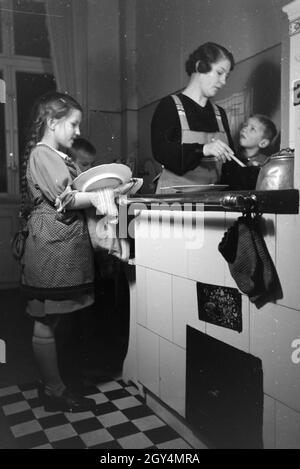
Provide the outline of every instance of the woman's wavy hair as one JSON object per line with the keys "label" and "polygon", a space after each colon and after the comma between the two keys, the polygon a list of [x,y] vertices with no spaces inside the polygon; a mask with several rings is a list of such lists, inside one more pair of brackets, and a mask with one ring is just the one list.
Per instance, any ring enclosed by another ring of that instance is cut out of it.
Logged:
{"label": "woman's wavy hair", "polygon": [[30,212],[29,208],[24,206],[24,201],[27,197],[27,181],[26,174],[29,157],[32,150],[43,137],[47,124],[48,119],[60,119],[66,117],[73,110],[78,110],[82,112],[82,108],[78,102],[69,95],[55,91],[44,94],[34,103],[30,116],[26,134],[27,134],[25,149],[22,161],[21,174],[21,193],[22,199],[21,216],[26,218]]}
{"label": "woman's wavy hair", "polygon": [[233,56],[226,48],[218,44],[211,42],[207,42],[202,45],[192,52],[189,57],[185,64],[185,69],[189,77],[195,72],[204,73],[208,73],[211,69],[213,64],[224,58],[229,60],[230,64],[230,71],[233,70],[235,64]]}

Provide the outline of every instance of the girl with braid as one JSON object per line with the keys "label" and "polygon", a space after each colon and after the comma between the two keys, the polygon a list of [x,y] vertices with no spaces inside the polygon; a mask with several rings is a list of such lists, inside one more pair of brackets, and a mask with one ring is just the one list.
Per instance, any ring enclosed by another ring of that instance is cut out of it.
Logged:
{"label": "girl with braid", "polygon": [[32,344],[34,353],[43,381],[38,387],[40,399],[47,411],[66,411],[77,412],[90,410],[95,407],[95,401],[70,391],[62,379],[58,365],[55,335],[55,330],[62,316],[89,307],[94,301],[94,288],[93,254],[83,210],[93,205],[106,211],[100,196],[101,191],[93,193],[85,193],[72,190],[72,181],[77,175],[77,170],[71,159],[64,152],[71,147],[75,138],[80,134],[80,125],[82,117],[82,110],[79,104],[69,95],[53,92],[40,98],[34,109],[31,128],[24,158],[24,173],[22,181],[22,198],[28,197],[32,205],[27,221],[29,234],[26,240],[25,251],[21,261],[22,271],[21,286],[28,298],[27,311],[34,319]]}

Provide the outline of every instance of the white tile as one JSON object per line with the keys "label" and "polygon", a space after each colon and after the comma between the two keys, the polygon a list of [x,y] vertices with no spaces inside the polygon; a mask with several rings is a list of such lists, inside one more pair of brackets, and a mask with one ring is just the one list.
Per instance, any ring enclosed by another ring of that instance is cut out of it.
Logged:
{"label": "white tile", "polygon": [[113,400],[113,404],[118,408],[121,410],[134,407],[139,406],[141,405],[141,401],[140,401],[133,396],[129,396],[124,398]]}
{"label": "white tile", "polygon": [[98,389],[102,392],[106,392],[116,390],[123,389],[123,388],[118,382],[114,381],[111,381],[102,383],[96,385]]}
{"label": "white tile", "polygon": [[77,436],[77,434],[71,424],[63,424],[65,425],[61,425],[54,427],[48,428],[44,430],[50,442],[58,441],[76,436]]}
{"label": "white tile", "polygon": [[2,409],[5,415],[11,415],[28,410],[30,407],[27,401],[20,401],[20,402],[9,404],[2,406]]}
{"label": "white tile", "polygon": [[[296,410],[300,411],[300,363],[295,360],[300,354],[299,345],[300,341],[299,318],[299,312],[282,306],[270,303],[258,311],[252,304],[250,313],[251,323],[251,344],[250,348],[252,354],[262,359],[264,378],[264,392],[275,399],[280,401]],[[297,356],[297,349],[299,352]]]}
{"label": "white tile", "polygon": [[276,429],[276,449],[300,449],[300,414],[289,408],[280,403],[277,403],[276,408],[277,412]]}
{"label": "white tile", "polygon": [[51,416],[60,413],[60,411],[54,412],[49,412],[45,411],[43,406],[40,406],[32,409],[32,411],[36,419],[40,419],[41,418]]}
{"label": "white tile", "polygon": [[275,428],[276,422],[275,417],[275,407],[276,403],[273,399],[266,395],[264,395],[264,402],[263,425],[263,444],[264,449],[275,449],[276,445],[276,441],[275,439],[276,435]]}
{"label": "white tile", "polygon": [[159,394],[159,338],[156,334],[151,331],[142,327],[143,326],[137,326],[137,349],[138,371],[138,381],[142,383],[146,388],[153,392],[157,395]]}
{"label": "white tile", "polygon": [[3,387],[5,388],[0,388],[0,397],[3,397],[8,395],[15,394],[21,392],[19,387],[16,385],[12,385],[14,386]]}
{"label": "white tile", "polygon": [[29,399],[36,398],[38,395],[37,389],[33,389],[31,390],[23,391],[22,393],[26,399]]}
{"label": "white tile", "polygon": [[102,415],[98,415],[97,418],[105,428],[115,425],[122,424],[120,423],[128,422],[128,419],[122,412],[118,411],[114,411],[116,412],[112,412]]}
{"label": "white tile", "polygon": [[238,332],[231,329],[226,328],[212,324],[206,322],[206,333],[211,336],[240,350],[247,352],[249,352],[250,345],[249,340],[249,302],[248,297],[242,294],[242,331]]}
{"label": "white tile", "polygon": [[186,364],[186,351],[180,347],[165,340],[160,337],[160,392],[159,396],[168,406],[177,411],[180,415],[185,416],[185,386]]}
{"label": "white tile", "polygon": [[[181,438],[177,438],[177,439],[172,440],[161,443],[157,445],[157,448],[160,449],[192,449],[192,448],[186,441]],[[180,455],[177,455],[178,459],[178,462],[180,459]]]}
{"label": "white tile", "polygon": [[49,443],[43,445],[37,446],[31,449],[54,449],[52,445]]}
{"label": "white tile", "polygon": [[172,339],[172,277],[168,274],[153,270],[147,269],[146,275],[147,287],[146,295],[147,309],[147,328],[168,339]]}
{"label": "white tile", "polygon": [[276,303],[287,306],[295,309],[300,310],[300,291],[299,287],[300,269],[300,251],[299,247],[300,231],[300,215],[277,215],[277,260],[276,264],[277,270],[283,291],[283,298]]}
{"label": "white tile", "polygon": [[165,272],[186,276],[187,270],[186,242],[184,238],[183,219],[181,212],[173,212],[169,210],[153,210],[149,211],[143,211],[136,222],[135,241],[135,252],[137,265],[140,265]]}
{"label": "white tile", "polygon": [[130,394],[134,395],[138,395],[140,394],[138,389],[134,386],[126,386],[126,392],[127,390]]}
{"label": "white tile", "polygon": [[82,412],[70,413],[72,412],[65,413],[66,418],[71,422],[77,422],[83,420],[84,420],[95,417],[94,416],[94,414],[90,411],[85,411],[87,412]]}
{"label": "white tile", "polygon": [[31,434],[42,430],[41,426],[37,420],[33,420],[31,421],[27,421],[23,423],[15,425],[11,427],[10,426],[11,430],[16,438]]}
{"label": "white tile", "polygon": [[205,212],[205,226],[203,244],[196,249],[188,251],[188,278],[205,283],[224,285],[225,277],[225,261],[218,250],[218,246],[224,234],[225,228],[224,212],[214,212]]}
{"label": "white tile", "polygon": [[145,435],[142,433],[137,433],[139,434],[135,434],[131,435],[118,439],[118,443],[125,449],[141,449],[153,446],[153,444],[149,438]]}
{"label": "white tile", "polygon": [[150,415],[148,416],[132,420],[132,423],[139,428],[140,431],[144,431],[152,429],[162,427],[160,426],[165,426],[165,422],[164,422],[155,415]]}
{"label": "white tile", "polygon": [[137,284],[136,293],[136,310],[137,322],[145,327],[147,324],[147,275],[146,277],[147,268],[137,265],[136,268],[136,286]]}
{"label": "white tile", "polygon": [[174,276],[172,279],[173,311],[173,342],[186,349],[186,326],[187,324],[205,333],[205,323],[199,320],[198,315],[197,289],[197,285],[195,281]]}
{"label": "white tile", "polygon": [[105,429],[104,428],[102,429],[96,430],[89,432],[81,434],[80,433],[80,438],[82,439],[86,446],[90,447],[99,444],[108,442],[113,440],[113,438],[109,432]]}
{"label": "white tile", "polygon": [[109,401],[108,400],[108,399],[104,394],[100,393],[95,393],[97,394],[92,394],[85,397],[87,397],[93,399],[96,403],[97,404],[101,404]]}

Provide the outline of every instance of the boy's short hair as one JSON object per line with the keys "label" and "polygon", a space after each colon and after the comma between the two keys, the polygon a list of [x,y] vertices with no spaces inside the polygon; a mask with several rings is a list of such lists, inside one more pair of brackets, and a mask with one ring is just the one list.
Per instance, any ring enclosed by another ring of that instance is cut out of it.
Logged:
{"label": "boy's short hair", "polygon": [[76,138],[73,143],[72,148],[74,151],[83,150],[88,153],[94,156],[96,153],[96,148],[87,140],[83,138]]}
{"label": "boy's short hair", "polygon": [[264,138],[268,139],[270,143],[273,141],[277,134],[277,129],[275,125],[271,119],[265,115],[261,114],[254,114],[249,117],[251,117],[257,119],[264,127]]}

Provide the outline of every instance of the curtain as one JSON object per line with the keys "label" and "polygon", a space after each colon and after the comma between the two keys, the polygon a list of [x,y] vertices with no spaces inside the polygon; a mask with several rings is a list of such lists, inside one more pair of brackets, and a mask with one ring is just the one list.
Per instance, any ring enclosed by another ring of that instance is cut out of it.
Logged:
{"label": "curtain", "polygon": [[87,103],[88,99],[87,92],[87,70],[88,66],[87,47],[87,0],[46,0],[46,6],[48,27],[52,56],[55,77],[58,91],[62,92],[66,92],[75,98],[82,106],[84,113],[84,120],[82,124],[82,132],[84,133],[87,128]]}

